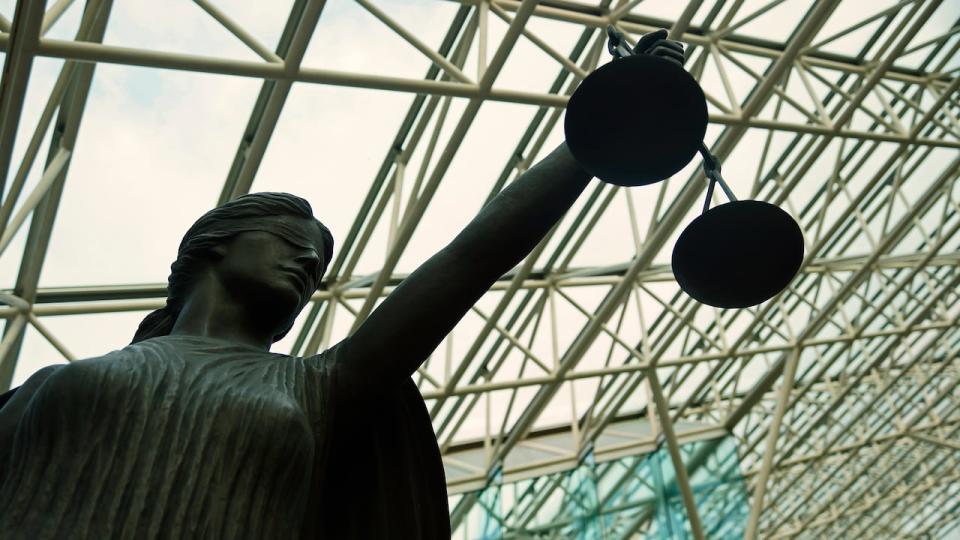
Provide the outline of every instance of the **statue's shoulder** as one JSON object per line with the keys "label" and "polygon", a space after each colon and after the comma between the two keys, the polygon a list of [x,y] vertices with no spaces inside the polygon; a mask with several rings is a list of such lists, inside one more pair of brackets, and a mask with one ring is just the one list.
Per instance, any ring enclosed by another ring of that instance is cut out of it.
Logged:
{"label": "statue's shoulder", "polygon": [[175,359],[157,347],[147,344],[135,343],[100,355],[77,360],[58,366],[49,373],[44,386],[62,394],[80,394],[110,392],[141,385],[159,377],[165,369],[157,369],[161,363],[166,363]]}
{"label": "statue's shoulder", "polygon": [[302,357],[298,358],[303,361],[307,366],[325,370],[331,369],[344,362],[350,353],[344,345],[344,340],[323,351],[312,355]]}
{"label": "statue's shoulder", "polygon": [[121,363],[128,362],[127,367],[129,367],[129,362],[149,355],[150,350],[145,348],[139,344],[131,344],[118,349],[106,352],[98,356],[89,357],[72,361],[58,367],[72,371],[84,371],[106,369]]}
{"label": "statue's shoulder", "polygon": [[128,369],[132,367],[130,363],[125,361],[137,356],[123,349],[107,352],[102,355],[75,360],[66,364],[58,365],[49,373],[47,379],[52,380],[73,380],[83,377],[100,375],[113,369],[122,367]]}

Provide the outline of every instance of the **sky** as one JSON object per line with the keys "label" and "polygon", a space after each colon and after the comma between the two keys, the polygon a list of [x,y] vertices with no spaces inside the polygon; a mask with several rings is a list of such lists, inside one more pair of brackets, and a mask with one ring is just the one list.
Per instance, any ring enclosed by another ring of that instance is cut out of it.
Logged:
{"label": "sky", "polygon": [[[98,66],[40,283],[45,287],[164,283],[183,231],[216,202],[261,83],[257,79],[102,64]],[[251,191],[287,191],[306,197],[337,239],[344,238],[412,99],[411,94],[295,83]],[[397,272],[407,273],[443,246],[475,215],[536,109],[529,105],[485,103],[399,264]],[[329,0],[304,59],[304,66],[421,79],[431,61],[351,1]],[[113,45],[252,61],[260,58],[190,1],[155,2],[117,0],[104,42]],[[613,265],[629,261],[635,249],[627,217],[628,197],[641,216],[652,213],[656,189],[624,190],[600,221],[573,266]],[[125,346],[145,312],[52,317],[42,320],[78,358],[94,356]],[[376,4],[432,47],[438,47],[458,5],[454,2],[388,0]],[[546,91],[559,66],[530,42],[521,38],[505,66],[496,86],[533,92]],[[269,48],[275,48],[292,1],[247,1],[214,2]],[[34,63],[13,161],[17,164],[63,62],[42,57]],[[735,193],[748,195],[765,132],[751,129],[722,169]],[[808,8],[810,0],[791,0],[739,29],[738,33],[780,41],[795,27],[797,15]],[[34,329],[29,328],[13,383],[20,384],[38,368],[64,360]],[[560,51],[567,51],[581,29],[574,25],[536,18],[527,26]],[[847,26],[866,9],[879,10],[895,2],[843,2],[819,36],[823,38]],[[387,245],[387,226],[382,223],[357,267],[356,275],[368,275],[380,268]],[[16,278],[26,226],[0,258],[0,285],[11,288]],[[78,25],[82,3],[76,1],[47,37],[70,40]],[[667,0],[647,0],[641,6],[642,13],[674,20],[683,3]],[[941,31],[956,20],[960,5],[949,1],[924,31]],[[562,311],[560,333],[569,340],[582,325],[584,318],[568,307]],[[833,52],[854,54],[871,26],[828,47]],[[742,99],[754,82],[747,73],[728,65],[734,91]],[[798,190],[798,203],[831,173],[828,156],[809,175],[820,180]],[[716,96],[724,96],[717,73],[708,69],[700,83]],[[584,305],[596,305],[604,291],[596,288],[572,292]],[[569,416],[568,405],[558,403],[542,420],[553,423]],[[577,389],[581,411],[596,388],[583,381]],[[491,44],[498,43],[507,25],[491,17]],[[544,153],[562,141],[560,122],[544,146]],[[465,336],[480,326],[479,318],[469,315],[462,325]],[[449,118],[456,120],[467,101],[453,98]],[[351,322],[344,316],[337,319],[334,334],[344,336]],[[463,72],[476,78],[476,54],[473,50]],[[0,13],[11,19],[14,0],[0,0]],[[810,102],[795,80],[789,91],[801,101]],[[749,13],[767,2],[746,1],[740,13]],[[763,59],[744,58],[754,71],[767,67]],[[39,180],[39,167],[34,167],[24,194]],[[685,178],[700,165],[697,159],[676,176]],[[786,145],[787,135],[774,136],[773,151]],[[712,124],[706,133],[709,144],[722,130]],[[424,156],[418,151],[407,170],[417,170]],[[497,298],[493,294],[480,303],[488,313]],[[273,350],[289,351],[293,333]],[[538,342],[536,350],[549,357],[550,343]],[[454,346],[462,354],[470,340],[460,338]],[[673,182],[666,197],[674,196],[683,182]],[[661,308],[648,301],[648,320]],[[669,262],[669,246],[655,262]],[[442,132],[443,141],[455,122],[451,120]],[[601,360],[585,359],[584,368]]]}

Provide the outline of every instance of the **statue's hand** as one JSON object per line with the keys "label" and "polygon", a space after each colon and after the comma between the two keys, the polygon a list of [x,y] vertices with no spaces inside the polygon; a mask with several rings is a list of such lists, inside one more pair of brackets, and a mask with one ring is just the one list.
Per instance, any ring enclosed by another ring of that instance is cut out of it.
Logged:
{"label": "statue's hand", "polygon": [[647,54],[657,56],[674,63],[682,68],[684,63],[684,51],[683,44],[666,38],[668,34],[667,30],[662,29],[655,32],[644,35],[641,38],[633,49],[633,54]]}

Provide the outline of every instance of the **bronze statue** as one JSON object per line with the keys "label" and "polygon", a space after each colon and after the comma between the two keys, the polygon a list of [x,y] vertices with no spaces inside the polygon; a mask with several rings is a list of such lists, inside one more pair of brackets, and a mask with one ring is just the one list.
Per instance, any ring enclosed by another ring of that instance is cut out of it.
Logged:
{"label": "bronze statue", "polygon": [[[146,316],[130,345],[103,356],[42,369],[14,392],[0,412],[0,532],[4,538],[399,538],[450,538],[450,528],[442,464],[429,416],[411,375],[493,282],[523,259],[572,204],[590,180],[563,143],[493,199],[455,239],[403,281],[354,334],[315,357],[299,358],[268,352],[272,343],[284,336],[316,287],[332,255],[333,239],[305,201],[289,194],[259,193],[241,197],[203,215],[185,235],[169,276],[167,307]],[[678,44],[657,37],[641,41],[642,50],[677,60]]]}

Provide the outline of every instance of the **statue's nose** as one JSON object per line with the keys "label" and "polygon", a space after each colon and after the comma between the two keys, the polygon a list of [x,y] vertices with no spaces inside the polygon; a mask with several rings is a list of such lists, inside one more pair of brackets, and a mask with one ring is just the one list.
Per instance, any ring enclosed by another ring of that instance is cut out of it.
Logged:
{"label": "statue's nose", "polygon": [[321,259],[318,253],[313,249],[305,249],[298,254],[295,258],[295,262],[303,267],[308,269],[312,276],[316,276],[316,273],[321,263]]}

